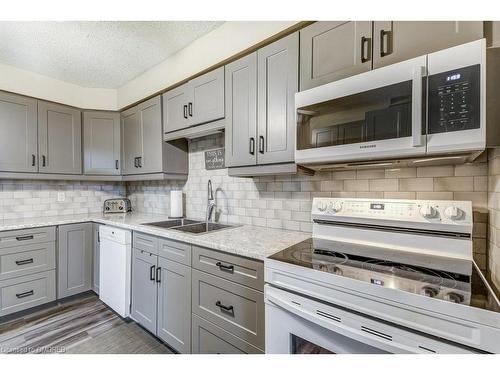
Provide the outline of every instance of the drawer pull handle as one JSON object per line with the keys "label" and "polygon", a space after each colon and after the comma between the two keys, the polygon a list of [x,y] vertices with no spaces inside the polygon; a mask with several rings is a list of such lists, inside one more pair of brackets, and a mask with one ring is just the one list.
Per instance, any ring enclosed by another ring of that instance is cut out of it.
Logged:
{"label": "drawer pull handle", "polygon": [[217,262],[216,265],[222,271],[230,272],[233,273],[234,271],[234,266],[232,265],[226,265],[220,262]]}
{"label": "drawer pull handle", "polygon": [[34,290],[31,290],[29,291],[17,294],[16,295],[17,298],[19,299],[34,295]]}
{"label": "drawer pull handle", "polygon": [[155,281],[155,267],[153,264],[150,268],[150,279],[151,281]]}
{"label": "drawer pull handle", "polygon": [[19,265],[24,265],[33,263],[34,262],[33,258],[28,259],[15,261],[16,265],[21,266]]}
{"label": "drawer pull handle", "polygon": [[34,236],[32,235],[27,235],[25,236],[17,236],[16,239],[17,241],[21,241],[30,240],[34,239]]}
{"label": "drawer pull handle", "polygon": [[225,312],[230,312],[234,313],[234,307],[232,305],[228,306],[223,305],[221,302],[222,301],[217,301],[215,305],[218,307],[222,310],[227,311]]}

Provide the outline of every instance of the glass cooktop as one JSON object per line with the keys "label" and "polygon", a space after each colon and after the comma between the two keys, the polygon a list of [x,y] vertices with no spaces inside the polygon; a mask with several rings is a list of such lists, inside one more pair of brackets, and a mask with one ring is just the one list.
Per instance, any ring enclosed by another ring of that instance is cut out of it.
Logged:
{"label": "glass cooktop", "polygon": [[382,287],[390,288],[418,294],[428,297],[490,310],[500,312],[500,306],[496,295],[473,261],[448,258],[423,254],[410,253],[383,248],[322,239],[315,239],[311,238],[273,255],[268,258],[276,260],[373,284]]}

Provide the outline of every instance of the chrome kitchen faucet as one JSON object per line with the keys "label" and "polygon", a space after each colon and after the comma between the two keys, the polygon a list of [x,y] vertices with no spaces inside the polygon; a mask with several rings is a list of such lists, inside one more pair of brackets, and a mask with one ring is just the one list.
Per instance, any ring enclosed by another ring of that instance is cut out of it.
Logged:
{"label": "chrome kitchen faucet", "polygon": [[213,194],[212,184],[210,179],[208,180],[207,197],[207,203],[206,222],[207,222],[211,221],[212,213],[216,205],[215,200]]}

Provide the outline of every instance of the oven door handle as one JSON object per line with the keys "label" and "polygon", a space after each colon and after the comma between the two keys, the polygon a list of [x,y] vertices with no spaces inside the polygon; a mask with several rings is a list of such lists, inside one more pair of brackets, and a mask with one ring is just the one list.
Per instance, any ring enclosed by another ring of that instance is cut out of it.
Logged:
{"label": "oven door handle", "polygon": [[426,74],[426,66],[414,66],[412,74],[412,141],[412,147],[419,147],[423,145],[422,128],[422,100],[423,102],[422,93],[423,95],[422,79]]}

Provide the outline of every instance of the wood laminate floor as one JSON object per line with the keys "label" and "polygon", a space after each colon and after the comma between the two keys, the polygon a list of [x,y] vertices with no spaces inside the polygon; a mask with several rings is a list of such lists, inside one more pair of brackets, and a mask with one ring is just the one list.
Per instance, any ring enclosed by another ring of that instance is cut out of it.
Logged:
{"label": "wood laminate floor", "polygon": [[0,353],[48,353],[95,354],[153,354],[157,353],[172,354],[170,350],[158,340],[135,323],[125,321],[100,301],[96,295],[88,294],[76,299],[58,304],[54,306],[16,318],[0,324]]}

